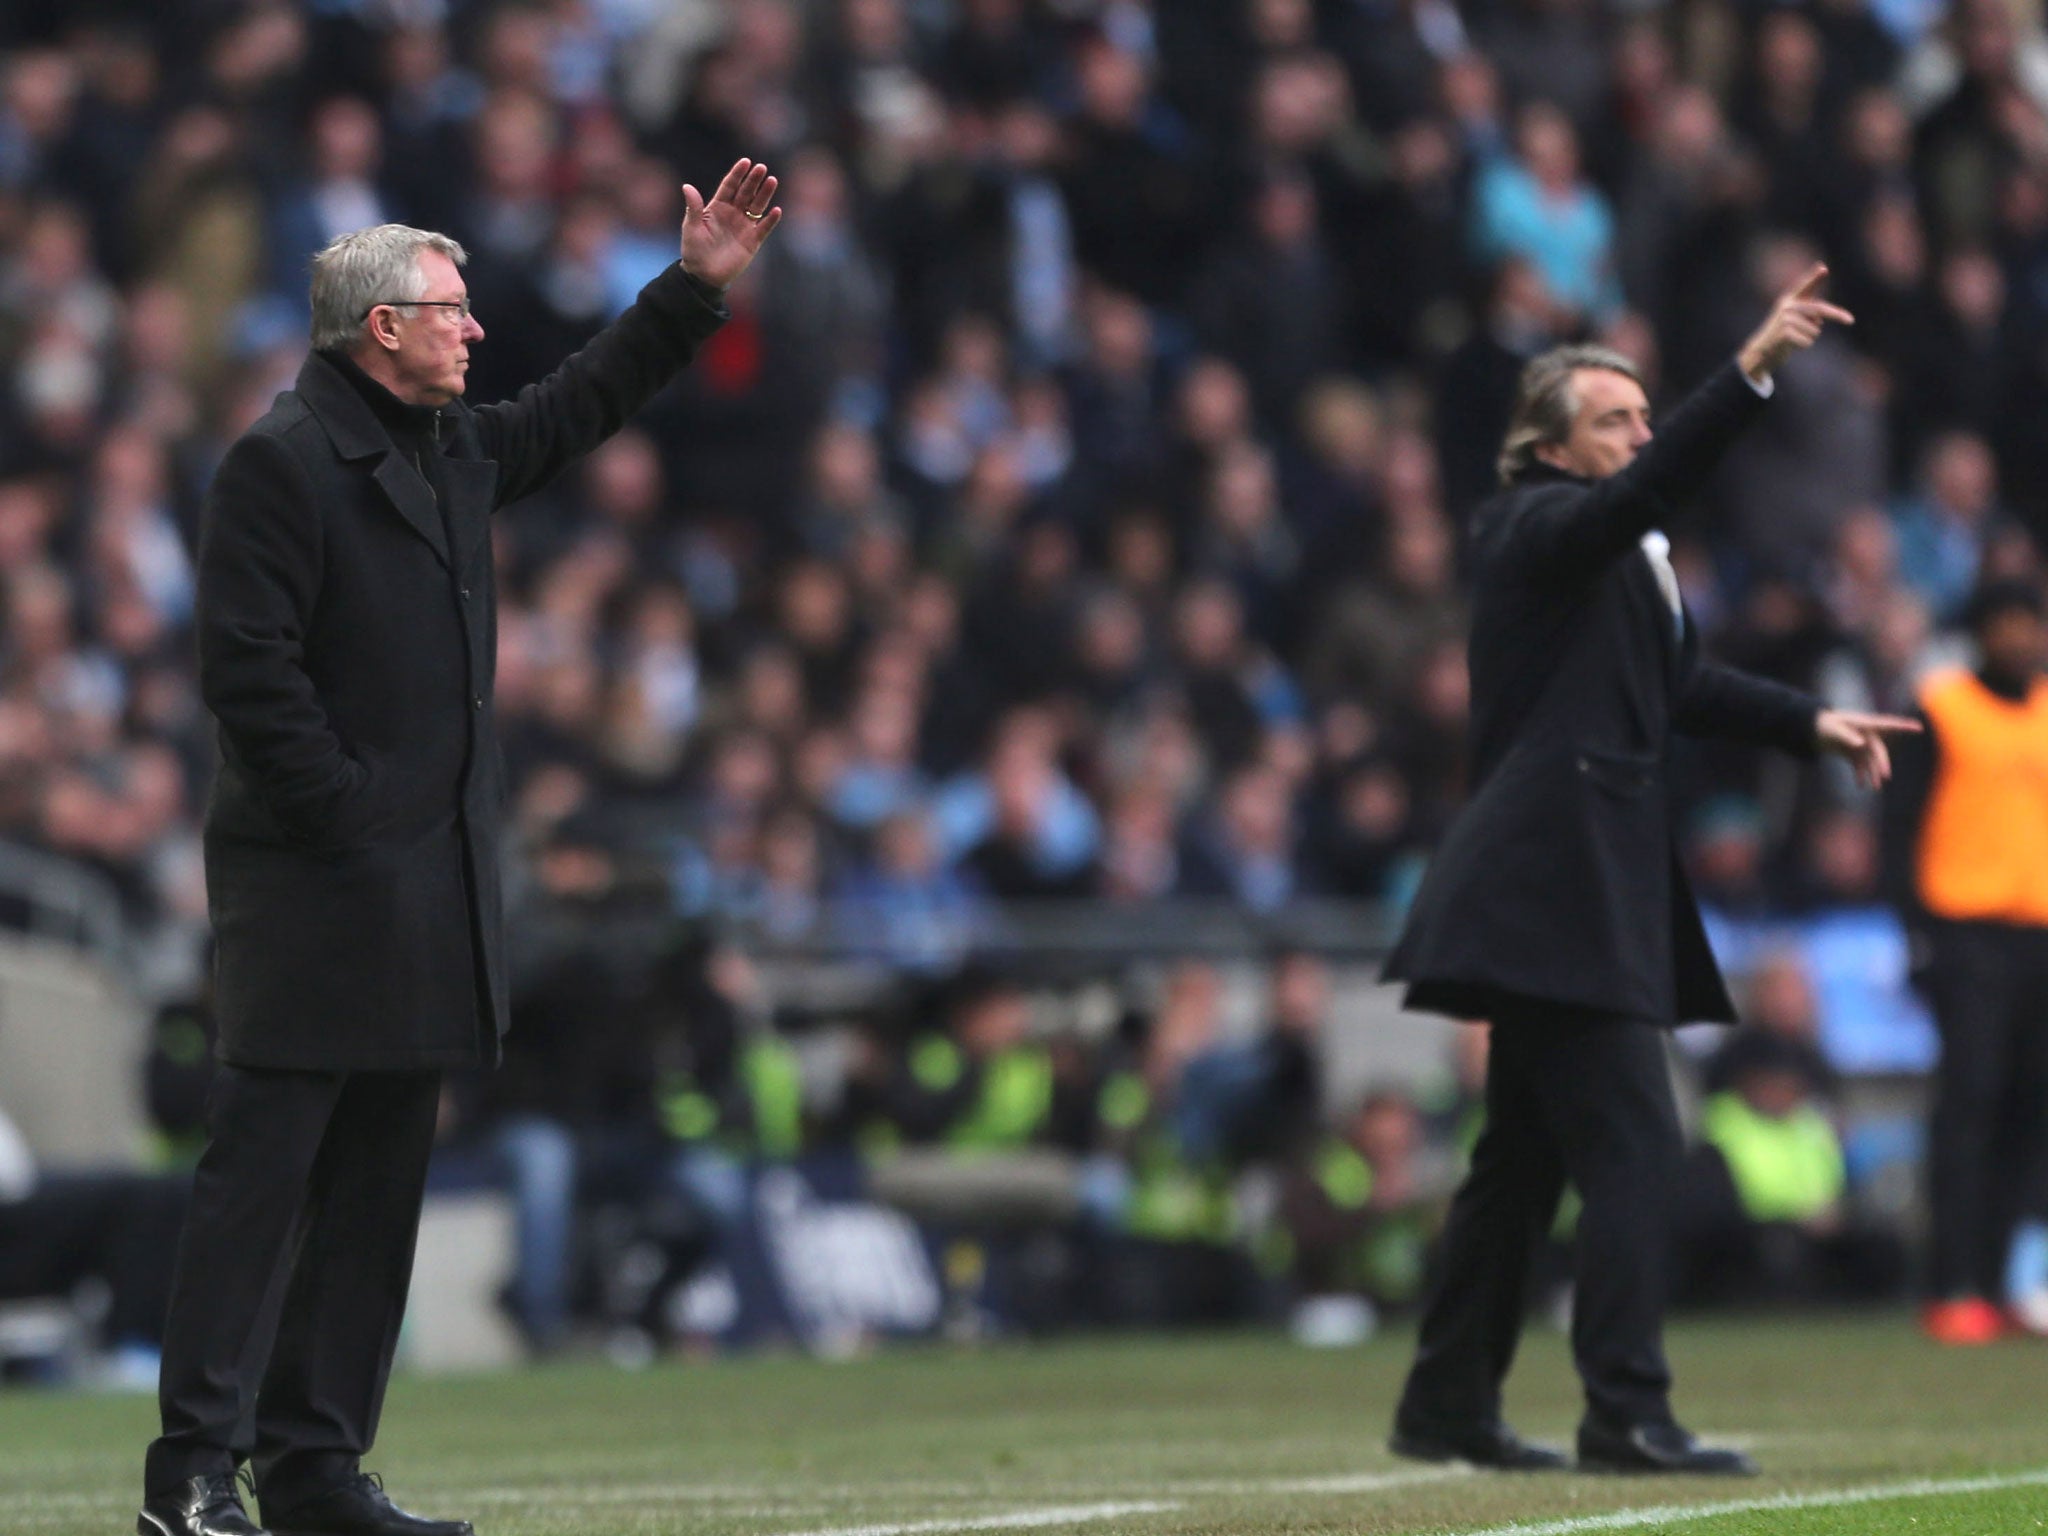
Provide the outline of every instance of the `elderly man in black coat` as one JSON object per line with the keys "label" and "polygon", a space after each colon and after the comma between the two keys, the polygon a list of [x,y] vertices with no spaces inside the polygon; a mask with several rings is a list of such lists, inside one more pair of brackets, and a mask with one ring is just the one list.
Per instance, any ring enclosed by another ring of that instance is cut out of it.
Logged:
{"label": "elderly man in black coat", "polygon": [[1407,1006],[1492,1021],[1486,1127],[1446,1228],[1439,1283],[1422,1322],[1418,1354],[1396,1415],[1393,1450],[1414,1457],[1531,1470],[1564,1465],[1562,1454],[1520,1441],[1500,1418],[1500,1389],[1517,1345],[1530,1259],[1569,1179],[1583,1197],[1572,1336],[1588,1404],[1577,1438],[1581,1465],[1636,1471],[1749,1472],[1747,1457],[1697,1443],[1673,1418],[1661,1338],[1668,1207],[1680,1163],[1680,1134],[1659,1024],[1734,1017],[1674,849],[1665,760],[1672,732],[1848,756],[1868,783],[1889,771],[1883,733],[1912,723],[1821,709],[1812,699],[1705,660],[1682,604],[1662,528],[1743,427],[1765,409],[1776,367],[1846,314],[1818,297],[1819,267],[1782,298],[1736,358],[1678,407],[1653,439],[1644,389],[1625,358],[1591,346],[1556,349],[1528,365],[1500,464],[1505,489],[1476,513],[1472,674],[1473,792],[1431,864],[1386,974],[1408,983]]}
{"label": "elderly man in black coat", "polygon": [[781,218],[767,168],[740,160],[708,201],[687,185],[679,257],[607,331],[513,401],[472,409],[461,401],[470,347],[484,338],[462,282],[463,249],[445,236],[388,224],[341,237],[314,260],[312,351],[294,387],[228,451],[211,489],[200,543],[198,629],[202,694],[219,724],[220,768],[206,819],[205,850],[215,951],[219,1070],[170,1305],[160,1395],[163,1432],[147,1454],[139,1536],[249,1536],[255,1530],[236,1494],[237,1427],[253,1407],[255,1483],[266,1523],[293,1536],[467,1536],[467,1522],[425,1520],[398,1509],[358,1464],[373,1437],[405,1301],[443,1068],[495,1064],[508,1013],[496,849],[504,787],[491,716],[496,634],[490,517],[616,432],[727,317],[721,300]]}

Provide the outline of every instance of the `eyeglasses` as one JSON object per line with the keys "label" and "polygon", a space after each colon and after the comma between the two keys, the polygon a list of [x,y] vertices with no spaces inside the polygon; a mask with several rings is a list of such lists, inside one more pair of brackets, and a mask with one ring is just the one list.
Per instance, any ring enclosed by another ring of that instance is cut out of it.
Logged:
{"label": "eyeglasses", "polygon": [[458,310],[458,320],[467,320],[471,314],[471,300],[466,294],[462,299],[447,301],[414,300],[410,301],[380,301],[372,305],[362,313],[358,320],[366,319],[376,307],[415,308],[428,307]]}

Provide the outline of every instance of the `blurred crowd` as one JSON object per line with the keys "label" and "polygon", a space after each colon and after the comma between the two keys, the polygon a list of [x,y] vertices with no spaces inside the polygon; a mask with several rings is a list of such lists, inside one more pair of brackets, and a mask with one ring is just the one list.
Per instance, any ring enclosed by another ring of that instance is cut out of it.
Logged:
{"label": "blurred crowd", "polygon": [[[0,828],[111,875],[139,924],[195,924],[203,909],[194,833],[211,752],[190,669],[191,543],[209,469],[303,355],[307,256],[340,231],[397,218],[462,238],[483,342],[469,389],[488,400],[548,370],[674,256],[681,180],[707,184],[741,152],[778,168],[788,222],[691,374],[580,470],[500,520],[502,717],[518,812],[512,857],[540,897],[620,886],[783,938],[855,931],[901,963],[943,970],[996,905],[1018,897],[1219,898],[1265,914],[1309,896],[1399,900],[1459,793],[1465,699],[1460,527],[1485,491],[1516,370],[1544,345],[1593,334],[1637,358],[1667,400],[1731,349],[1787,274],[1818,252],[1859,325],[1788,366],[1783,399],[1673,534],[1688,602],[1720,652],[1845,703],[1898,706],[1981,574],[2032,574],[2048,447],[2030,426],[2048,399],[2048,49],[2031,14],[1995,0],[1613,9],[1579,0],[1379,6],[1336,0],[745,0],[99,4],[16,4],[0,27],[0,566],[6,582]],[[1774,918],[1868,903],[1870,807],[1839,777],[1810,790],[1745,753],[1692,762],[1687,835],[1713,902]]]}
{"label": "blurred crowd", "polygon": [[[471,399],[508,395],[600,329],[676,253],[681,181],[708,187],[742,153],[776,169],[787,219],[691,372],[577,471],[499,519],[500,715],[513,794],[514,919],[614,898],[721,931],[868,948],[903,972],[944,978],[1018,899],[1212,899],[1267,916],[1314,897],[1399,904],[1460,795],[1466,711],[1462,527],[1485,493],[1519,367],[1554,342],[1595,337],[1634,358],[1666,404],[1733,350],[1775,292],[1816,255],[1857,322],[1786,365],[1778,402],[1671,534],[1686,601],[1719,654],[1848,707],[1902,708],[1928,665],[1961,654],[1964,602],[1985,577],[2038,578],[2048,461],[2048,38],[2025,0],[1674,1],[1516,0],[17,0],[0,10],[0,834],[110,879],[134,930],[194,955],[205,914],[197,835],[213,754],[190,652],[194,536],[210,470],[304,356],[308,257],[339,232],[396,219],[460,238],[479,322]],[[1716,747],[1683,760],[1683,838],[1723,959],[1811,1038],[1801,1073],[1920,1072],[1935,1052],[1898,921],[1882,900],[1876,809],[1851,781]],[[920,1059],[907,1047],[851,1074],[879,1094]],[[529,968],[528,1014],[544,1009],[547,967]]]}
{"label": "blurred crowd", "polygon": [[[1298,285],[1263,245],[1204,217],[1194,191],[1211,172],[1264,208],[1295,255],[1323,247],[1311,150],[1252,165],[1222,140],[1249,84],[1225,55],[1207,59],[1197,119],[1168,105],[1169,42],[1142,12],[1086,20],[999,6],[959,17],[866,3],[814,15],[772,2],[721,7],[470,7],[445,15],[261,6],[21,18],[0,132],[9,396],[0,434],[10,595],[9,830],[107,870],[142,919],[199,911],[191,831],[208,759],[186,648],[195,513],[218,452],[292,374],[303,342],[305,258],[339,230],[399,217],[459,234],[486,342],[471,387],[486,399],[539,374],[613,315],[673,255],[680,178],[704,180],[742,149],[781,166],[789,225],[692,376],[571,480],[504,520],[501,695],[523,847],[533,854],[567,821],[637,867],[536,858],[544,878],[658,877],[674,905],[801,935],[835,897],[882,909],[913,951],[973,922],[977,902],[1038,895],[1219,895],[1269,910],[1306,891],[1375,895],[1453,790],[1461,715],[1454,547],[1426,437],[1393,433],[1385,402],[1346,367],[1373,352],[1326,271],[1276,354],[1247,303],[1285,306]],[[1383,477],[1405,508],[1389,586],[1336,633],[1321,611],[1378,561]],[[1329,58],[1287,48],[1288,69],[1328,75]],[[1425,687],[1400,685],[1426,628]],[[1319,721],[1313,691],[1346,707]]]}

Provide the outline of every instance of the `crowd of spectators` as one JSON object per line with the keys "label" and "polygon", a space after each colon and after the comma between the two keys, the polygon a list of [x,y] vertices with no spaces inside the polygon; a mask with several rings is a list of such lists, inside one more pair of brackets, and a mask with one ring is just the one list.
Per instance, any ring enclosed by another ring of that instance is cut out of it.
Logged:
{"label": "crowd of spectators", "polygon": [[[579,471],[500,520],[502,715],[517,807],[515,861],[548,889],[622,880],[782,938],[857,933],[902,963],[943,970],[1012,897],[1219,898],[1265,914],[1308,896],[1398,901],[1458,797],[1465,702],[1459,530],[1483,493],[1518,366],[1556,340],[1592,334],[1637,358],[1666,401],[1727,353],[1789,271],[1819,253],[1860,324],[1788,365],[1783,399],[1673,535],[1689,605],[1721,652],[1845,704],[1899,705],[1981,573],[2032,573],[2048,449],[2030,426],[2048,397],[2048,43],[2002,1],[1607,9],[1586,0],[1377,7],[1334,0],[830,0],[15,5],[0,28],[0,564],[6,583],[0,829],[110,875],[139,927],[193,932],[204,909],[194,834],[211,751],[191,672],[192,541],[210,467],[294,371],[304,343],[306,257],[339,231],[398,218],[461,237],[484,341],[469,386],[483,400],[537,377],[620,309],[674,253],[679,188],[747,152],[780,169],[788,223],[692,373]],[[1712,896],[1752,915],[1855,906],[1870,808],[1839,778],[1809,793],[1745,753],[1700,755],[1687,794]]]}
{"label": "crowd of spectators", "polygon": [[[524,911],[626,891],[682,921],[870,948],[906,972],[944,975],[1019,898],[1092,898],[1109,914],[1180,896],[1275,914],[1311,897],[1399,904],[1460,795],[1466,703],[1462,527],[1484,494],[1519,367],[1553,342],[1592,336],[1635,358],[1665,404],[1729,354],[1788,276],[1819,255],[1858,323],[1788,363],[1775,406],[1671,534],[1687,604],[1720,654],[1849,707],[1901,708],[1985,575],[2038,576],[2048,463],[2048,42],[2029,6],[1997,0],[1602,5],[1592,0],[391,0],[17,0],[0,11],[0,837],[86,865],[114,883],[134,930],[194,955],[205,914],[197,835],[213,751],[191,659],[192,547],[209,472],[303,357],[307,257],[339,232],[396,219],[460,238],[479,321],[470,397],[494,399],[547,372],[674,257],[682,180],[707,187],[741,153],[777,170],[787,219],[691,372],[577,471],[499,519],[499,709],[515,807],[508,857]],[[1684,837],[1718,943],[1738,976],[1793,965],[1833,1071],[1921,1071],[1934,1049],[1896,923],[1879,898],[1876,810],[1852,783],[1716,747],[1684,759]]]}

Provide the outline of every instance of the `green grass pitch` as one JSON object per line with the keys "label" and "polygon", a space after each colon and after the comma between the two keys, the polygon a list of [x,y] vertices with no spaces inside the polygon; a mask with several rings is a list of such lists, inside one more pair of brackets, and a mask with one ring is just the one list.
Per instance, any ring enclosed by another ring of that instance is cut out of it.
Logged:
{"label": "green grass pitch", "polygon": [[[2019,1341],[1977,1351],[1941,1350],[1922,1341],[1903,1316],[1684,1322],[1670,1334],[1682,1415],[1700,1431],[1747,1444],[1765,1465],[1764,1477],[1742,1482],[1563,1475],[1508,1477],[1402,1464],[1384,1451],[1385,1424],[1411,1341],[1389,1335],[1352,1350],[1316,1353],[1264,1336],[1082,1341],[985,1349],[903,1348],[840,1364],[770,1356],[665,1366],[633,1375],[590,1364],[394,1384],[373,1466],[410,1508],[473,1517],[482,1536],[941,1536],[947,1532],[1025,1530],[1098,1536],[1277,1536],[1318,1532],[1558,1535],[1615,1530],[1706,1536],[2024,1535],[2048,1529],[2048,1345]],[[132,1530],[140,1452],[154,1421],[148,1400],[16,1391],[0,1394],[0,1531],[17,1536],[101,1536]],[[1530,1337],[1510,1390],[1509,1414],[1525,1433],[1567,1442],[1578,1408],[1564,1342],[1541,1330]]]}

